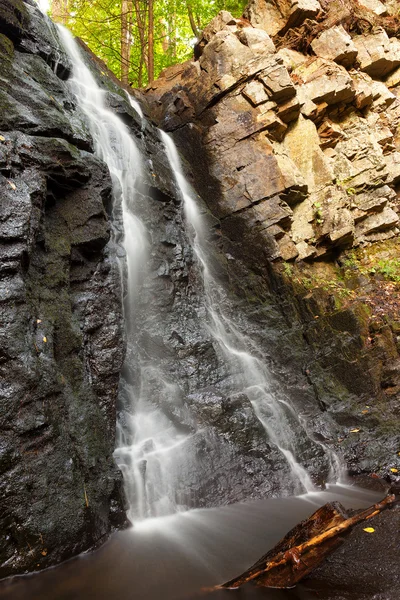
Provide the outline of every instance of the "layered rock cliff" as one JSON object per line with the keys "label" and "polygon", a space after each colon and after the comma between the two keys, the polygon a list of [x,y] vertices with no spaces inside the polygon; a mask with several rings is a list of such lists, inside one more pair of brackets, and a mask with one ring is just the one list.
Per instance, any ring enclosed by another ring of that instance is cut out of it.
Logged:
{"label": "layered rock cliff", "polygon": [[[237,290],[252,288],[254,296],[271,293],[293,328],[302,332],[303,344],[298,339],[297,354],[288,350],[287,361],[298,365],[313,388],[322,410],[331,415],[338,426],[336,432],[328,427],[323,434],[344,456],[353,473],[376,471],[390,478],[398,466],[398,414],[400,382],[399,334],[399,215],[398,192],[400,157],[398,131],[400,112],[399,90],[400,58],[399,24],[392,4],[361,2],[275,1],[255,0],[250,2],[242,19],[235,19],[224,10],[206,27],[195,50],[195,59],[168,69],[144,91],[152,117],[172,134],[191,167],[193,183],[216,217],[221,244],[230,255],[230,277]],[[252,284],[248,275],[237,276],[243,266],[252,273]]]}

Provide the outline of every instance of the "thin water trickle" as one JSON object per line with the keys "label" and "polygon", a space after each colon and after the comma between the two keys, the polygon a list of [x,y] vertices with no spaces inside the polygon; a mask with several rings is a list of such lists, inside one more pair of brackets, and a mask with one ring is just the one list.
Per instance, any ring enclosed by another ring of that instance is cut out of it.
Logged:
{"label": "thin water trickle", "polygon": [[138,101],[131,96],[128,92],[126,92],[127,98],[129,102],[132,107],[137,113],[142,120],[144,120],[144,115],[141,107]]}
{"label": "thin water trickle", "polygon": [[[271,387],[271,375],[260,351],[249,337],[240,331],[228,315],[227,308],[229,300],[224,289],[213,275],[207,252],[207,243],[203,218],[194,198],[194,194],[183,173],[180,158],[176,147],[171,137],[161,130],[161,137],[164,143],[171,168],[182,196],[187,222],[192,231],[190,238],[203,275],[205,298],[208,316],[208,328],[236,380],[235,384],[249,399],[257,417],[262,424],[270,441],[280,450],[290,467],[296,485],[295,493],[312,492],[315,488],[308,472],[300,462],[297,455],[296,441],[299,431],[301,440],[308,436],[293,408],[285,397],[272,392]],[[330,469],[336,479],[338,475],[336,457],[330,452]]]}

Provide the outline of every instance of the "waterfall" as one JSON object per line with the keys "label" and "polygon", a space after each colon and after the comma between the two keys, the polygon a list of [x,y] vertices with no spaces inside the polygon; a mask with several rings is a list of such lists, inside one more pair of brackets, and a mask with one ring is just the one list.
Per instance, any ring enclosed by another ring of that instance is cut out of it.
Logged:
{"label": "waterfall", "polygon": [[292,407],[284,397],[275,397],[270,388],[271,376],[261,355],[250,339],[240,332],[228,315],[225,308],[229,300],[223,288],[213,275],[207,255],[205,230],[201,214],[194,198],[194,194],[183,173],[179,156],[172,138],[166,133],[161,131],[161,136],[164,143],[171,168],[182,196],[187,222],[192,229],[192,245],[203,275],[205,296],[208,316],[208,327],[212,336],[229,366],[235,381],[234,385],[248,397],[258,418],[262,424],[270,441],[278,448],[288,462],[294,479],[297,484],[296,493],[313,491],[315,488],[308,473],[296,458],[296,430],[302,427]]}
{"label": "waterfall", "polygon": [[[149,251],[148,232],[135,214],[143,167],[140,152],[124,124],[105,104],[105,92],[100,89],[90,71],[83,61],[78,46],[68,30],[59,27],[61,38],[73,65],[73,74],[70,85],[87,119],[94,142],[96,155],[107,164],[112,178],[114,205],[122,207],[126,269],[125,324],[127,339],[127,348],[121,383],[121,395],[124,406],[117,424],[117,447],[115,451],[115,459],[124,476],[125,489],[129,505],[128,518],[132,521],[176,512],[188,508],[182,493],[178,494],[176,481],[181,477],[181,471],[195,468],[189,464],[185,449],[180,449],[194,432],[182,432],[159,407],[163,403],[169,405],[179,404],[182,393],[177,383],[171,380],[162,367],[161,361],[151,360],[138,346],[135,309],[138,295],[146,278],[146,263]],[[142,117],[141,109],[137,102],[129,97],[132,108]],[[154,319],[158,316],[152,313],[149,305],[149,318]]]}
{"label": "waterfall", "polygon": [[[193,489],[201,495],[205,470],[213,470],[212,460],[204,456],[210,447],[217,453],[230,452],[230,443],[217,437],[210,424],[198,425],[190,403],[187,373],[179,374],[179,369],[172,369],[159,347],[153,348],[156,335],[143,342],[145,329],[141,319],[158,334],[161,318],[148,290],[150,277],[149,265],[152,252],[151,233],[140,218],[141,184],[145,169],[140,151],[123,122],[106,106],[105,95],[82,59],[79,48],[69,32],[60,26],[61,39],[73,65],[73,73],[70,84],[81,110],[85,113],[94,142],[96,155],[108,165],[113,184],[114,206],[122,206],[123,233],[118,230],[118,214],[114,214],[114,241],[123,234],[124,258],[121,262],[121,273],[125,283],[124,305],[127,346],[120,387],[121,408],[117,424],[117,445],[115,459],[124,476],[124,484],[129,506],[128,517],[132,522],[182,511],[197,505],[199,498],[192,498],[187,482],[189,476],[194,482]],[[191,244],[200,280],[201,296],[198,307],[189,307],[193,299],[187,296],[181,300],[192,312],[197,314],[194,337],[198,340],[209,340],[215,356],[225,369],[228,389],[227,400],[241,395],[249,401],[258,420],[263,426],[268,443],[278,449],[289,468],[293,482],[292,491],[299,493],[315,490],[313,484],[299,457],[298,442],[307,438],[307,444],[315,444],[307,436],[301,420],[285,396],[272,390],[272,381],[265,357],[250,337],[241,330],[231,317],[229,295],[213,272],[202,216],[195,200],[195,196],[184,176],[177,151],[170,137],[161,131],[161,137],[183,204],[187,230],[184,234]],[[127,94],[130,105],[143,120],[143,115],[139,104]],[[203,455],[203,472],[198,468],[200,455]],[[173,318],[183,319],[181,312]]]}

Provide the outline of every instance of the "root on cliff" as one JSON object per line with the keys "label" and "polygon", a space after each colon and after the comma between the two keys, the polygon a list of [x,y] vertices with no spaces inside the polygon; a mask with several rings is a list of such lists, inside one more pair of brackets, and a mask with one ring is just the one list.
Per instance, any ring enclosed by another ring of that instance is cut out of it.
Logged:
{"label": "root on cliff", "polygon": [[300,27],[292,28],[279,33],[272,38],[278,50],[281,48],[287,48],[299,51],[303,53],[309,53],[311,43],[320,33],[333,27],[341,25],[348,33],[359,34],[364,34],[372,32],[376,28],[381,27],[386,31],[389,37],[400,37],[400,19],[396,16],[380,16],[365,7],[361,6],[357,0],[320,0],[323,11],[318,14],[315,20],[307,19]]}

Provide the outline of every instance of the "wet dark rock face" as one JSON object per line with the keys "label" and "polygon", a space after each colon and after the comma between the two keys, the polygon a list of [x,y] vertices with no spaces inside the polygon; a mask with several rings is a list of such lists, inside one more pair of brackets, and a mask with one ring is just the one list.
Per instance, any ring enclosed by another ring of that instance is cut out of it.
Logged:
{"label": "wet dark rock face", "polygon": [[[59,46],[56,33],[31,2],[0,0],[0,258],[0,372],[1,408],[0,475],[1,577],[49,566],[102,542],[112,528],[125,523],[121,477],[113,462],[117,397],[124,352],[121,275],[117,258],[124,260],[120,198],[111,199],[111,178],[105,165],[93,155],[93,144],[84,120],[68,87],[71,64]],[[126,122],[142,151],[144,171],[138,195],[138,213],[148,229],[152,241],[146,284],[136,306],[137,342],[122,381],[134,381],[137,357],[159,361],[171,381],[184,381],[180,402],[171,409],[154,381],[149,384],[162,409],[182,432],[193,433],[192,449],[199,463],[196,472],[182,472],[181,501],[191,506],[211,506],[292,492],[287,463],[267,439],[246,395],[230,393],[230,373],[202,323],[206,319],[201,276],[185,230],[182,206],[156,129],[149,123],[142,124],[119,86],[98,67],[95,59],[88,54],[88,60],[99,83],[108,91],[108,104]],[[305,418],[307,431],[316,443],[302,442],[299,457],[317,483],[326,479],[328,466],[320,443],[340,449],[337,439],[353,425],[358,391],[367,394],[372,379],[367,377],[369,358],[357,370],[346,357],[362,347],[363,333],[357,323],[349,331],[347,312],[325,322],[325,337],[315,318],[320,306],[292,294],[270,267],[266,238],[252,234],[239,217],[222,225],[204,206],[213,268],[226,286],[226,311],[258,346],[276,379],[270,387],[286,395]],[[218,184],[211,178],[196,126],[189,123],[174,135],[193,167],[193,179],[212,208],[218,199]],[[365,470],[374,470],[386,450],[379,451],[377,440]],[[346,458],[360,470],[360,449],[349,442]],[[159,318],[153,319],[147,308],[150,302]],[[121,409],[128,400],[121,385]]]}
{"label": "wet dark rock face", "polygon": [[114,464],[115,410],[119,375],[124,353],[120,277],[114,244],[110,242],[111,180],[106,166],[93,155],[91,138],[65,81],[70,71],[69,61],[59,47],[55,30],[47,24],[35,4],[2,1],[0,8],[0,351],[0,494],[1,498],[0,519],[0,577],[40,568],[63,560],[104,540],[112,528],[123,523],[125,518],[121,498],[121,477]]}

